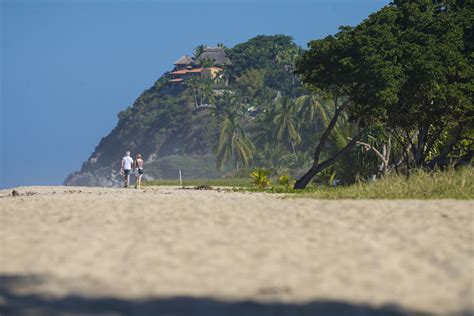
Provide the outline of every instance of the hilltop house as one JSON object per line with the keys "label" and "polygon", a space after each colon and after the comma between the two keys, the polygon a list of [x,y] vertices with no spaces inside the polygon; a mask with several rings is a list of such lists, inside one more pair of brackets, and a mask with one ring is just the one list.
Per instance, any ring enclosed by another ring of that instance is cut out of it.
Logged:
{"label": "hilltop house", "polygon": [[175,69],[178,70],[184,69],[188,67],[192,67],[195,65],[195,61],[194,58],[187,55],[183,55],[183,56],[176,61],[175,60],[174,66],[175,64]]}
{"label": "hilltop house", "polygon": [[[196,59],[187,55],[184,55],[175,62],[173,71],[169,73],[169,83],[171,88],[178,88],[184,86],[186,80],[193,77],[197,77],[213,79],[217,77],[220,71],[222,71],[224,66],[230,64],[229,60],[226,56],[223,48],[217,47],[209,47],[204,49],[201,55]],[[204,68],[199,65],[205,60],[209,60],[213,61],[213,66]]]}
{"label": "hilltop house", "polygon": [[198,64],[198,65],[204,60],[208,59],[214,61],[213,65],[215,66],[219,66],[223,67],[229,64],[230,64],[230,60],[226,57],[224,49],[221,47],[206,47],[196,60],[196,64]]}

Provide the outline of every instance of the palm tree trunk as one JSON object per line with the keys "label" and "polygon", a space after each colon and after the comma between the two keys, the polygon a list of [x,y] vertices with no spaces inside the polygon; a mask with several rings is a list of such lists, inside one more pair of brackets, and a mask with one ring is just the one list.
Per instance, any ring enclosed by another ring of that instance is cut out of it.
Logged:
{"label": "palm tree trunk", "polygon": [[195,106],[197,109],[198,105],[197,94],[196,89],[192,89],[194,90],[194,94]]}
{"label": "palm tree trunk", "polygon": [[293,152],[296,156],[297,154],[295,149],[295,145],[293,141],[293,140],[290,141],[292,148]]}
{"label": "palm tree trunk", "polygon": [[445,160],[448,155],[453,149],[453,148],[457,142],[458,142],[461,137],[464,126],[460,122],[453,131],[451,135],[451,139],[441,150],[438,156],[431,160],[428,164],[428,168],[432,169],[440,165],[442,165],[441,161]]}

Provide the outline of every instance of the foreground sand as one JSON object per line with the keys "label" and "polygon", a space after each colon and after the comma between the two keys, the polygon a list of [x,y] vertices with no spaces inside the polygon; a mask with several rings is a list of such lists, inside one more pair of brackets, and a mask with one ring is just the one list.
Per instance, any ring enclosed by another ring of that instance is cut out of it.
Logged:
{"label": "foreground sand", "polygon": [[280,196],[255,193],[186,190],[175,188],[149,188],[144,190],[70,187],[25,187],[16,189],[21,195],[12,198],[10,190],[0,191],[0,315],[7,315],[426,315],[470,315],[474,310],[474,239],[474,201],[352,201],[326,201],[306,199],[284,199]]}

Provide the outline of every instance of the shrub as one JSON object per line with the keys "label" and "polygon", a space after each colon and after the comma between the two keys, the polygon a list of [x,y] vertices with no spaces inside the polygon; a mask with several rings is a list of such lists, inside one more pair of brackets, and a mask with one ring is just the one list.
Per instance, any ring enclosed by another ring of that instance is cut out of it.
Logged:
{"label": "shrub", "polygon": [[293,180],[287,175],[285,174],[281,174],[277,179],[277,183],[280,185],[285,187],[285,189],[288,189],[292,184]]}
{"label": "shrub", "polygon": [[251,184],[261,189],[264,189],[270,186],[271,186],[271,182],[268,177],[270,175],[271,171],[266,169],[260,168],[256,168],[250,175],[252,179],[252,180]]}

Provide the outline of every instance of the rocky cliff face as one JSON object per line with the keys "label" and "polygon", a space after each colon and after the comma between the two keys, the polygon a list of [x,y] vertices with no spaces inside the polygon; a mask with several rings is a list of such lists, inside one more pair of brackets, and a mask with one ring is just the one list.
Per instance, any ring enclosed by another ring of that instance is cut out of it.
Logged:
{"label": "rocky cliff face", "polygon": [[130,150],[132,154],[141,153],[145,160],[145,179],[160,178],[175,178],[178,173],[177,169],[181,168],[188,178],[217,177],[221,174],[215,170],[215,159],[212,153],[212,147],[217,131],[217,120],[209,114],[209,110],[204,108],[196,109],[190,97],[185,93],[175,93],[159,88],[159,81],[155,86],[146,91],[135,101],[133,105],[124,111],[119,113],[119,122],[109,135],[101,139],[98,145],[87,161],[83,163],[81,169],[68,175],[64,182],[65,185],[102,186],[117,186],[121,184],[122,178],[119,173],[121,159],[126,150]]}

